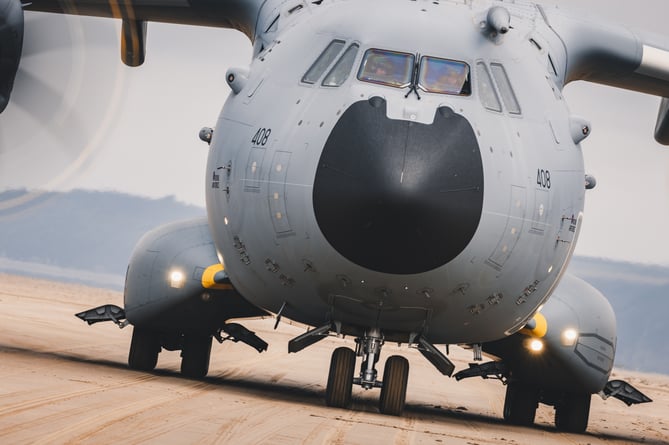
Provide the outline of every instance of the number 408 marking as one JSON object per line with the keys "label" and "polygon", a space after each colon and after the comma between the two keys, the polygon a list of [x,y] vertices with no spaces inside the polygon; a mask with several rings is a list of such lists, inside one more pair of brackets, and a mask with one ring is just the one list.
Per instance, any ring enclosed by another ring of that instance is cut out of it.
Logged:
{"label": "number 408 marking", "polygon": [[255,134],[253,138],[252,139],[252,144],[256,145],[257,146],[265,146],[268,141],[269,138],[272,130],[268,128],[260,128]]}
{"label": "number 408 marking", "polygon": [[537,172],[537,179],[536,181],[538,186],[549,189],[551,188],[551,179],[550,170],[538,169]]}

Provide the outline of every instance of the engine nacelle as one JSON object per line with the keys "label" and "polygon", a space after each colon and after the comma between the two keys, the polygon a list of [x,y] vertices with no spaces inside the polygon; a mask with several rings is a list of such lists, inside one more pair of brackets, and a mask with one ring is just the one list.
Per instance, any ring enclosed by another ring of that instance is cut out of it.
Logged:
{"label": "engine nacelle", "polygon": [[153,230],[142,237],[136,246],[130,260],[126,277],[124,300],[125,311],[128,321],[135,326],[157,331],[176,332],[196,332],[210,334],[217,332],[228,319],[266,315],[266,313],[247,302],[231,285],[219,260],[209,230],[207,220],[203,218],[183,222],[171,223]]}
{"label": "engine nacelle", "polygon": [[23,44],[24,22],[23,10],[20,0],[0,0],[0,113],[7,107],[20,61]]}
{"label": "engine nacelle", "polygon": [[546,403],[551,403],[550,399],[564,393],[597,393],[605,387],[612,370],[616,346],[616,322],[614,313],[608,301],[601,293],[584,281],[567,274],[546,304],[525,329],[503,340],[484,345],[485,351],[501,358],[508,370],[511,378],[543,390]]}

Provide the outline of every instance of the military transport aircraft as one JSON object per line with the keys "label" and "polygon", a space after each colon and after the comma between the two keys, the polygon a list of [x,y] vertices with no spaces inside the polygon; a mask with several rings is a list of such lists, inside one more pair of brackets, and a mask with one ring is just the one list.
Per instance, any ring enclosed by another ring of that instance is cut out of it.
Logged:
{"label": "military transport aircraft", "polygon": [[[629,404],[651,401],[624,381],[609,381],[616,348],[616,319],[608,302],[594,287],[565,273],[581,227],[586,189],[594,187],[595,179],[585,173],[580,143],[590,134],[589,122],[570,113],[561,92],[570,81],[585,80],[669,98],[669,41],[521,0],[120,0],[0,0],[0,106],[7,107],[21,52],[24,10],[109,17],[122,20],[121,58],[130,67],[144,62],[148,21],[235,28],[254,43],[250,65],[230,69],[225,75],[231,91],[214,129],[203,128],[199,137],[210,145],[206,177],[207,219],[171,224],[148,233],[137,245],[128,265],[123,308],[107,305],[77,314],[90,323],[107,320],[134,327],[129,356],[131,369],[154,370],[161,349],[182,351],[182,373],[193,378],[207,375],[212,339],[241,341],[262,352],[268,344],[240,324],[239,319],[274,314],[277,325],[283,317],[313,327],[288,343],[289,352],[297,352],[330,335],[355,337],[356,350],[341,346],[332,353],[325,396],[328,406],[348,407],[353,385],[380,389],[380,412],[399,416],[404,408],[409,363],[402,355],[387,357],[382,375],[376,369],[385,341],[417,348],[443,375],[454,375],[448,344],[471,347],[475,363],[485,354],[494,360],[475,364],[454,374],[457,380],[469,377],[497,378],[507,385],[503,417],[512,424],[533,424],[538,402],[554,406],[557,429],[578,432],[586,430],[592,394],[614,396]],[[662,99],[655,136],[659,143],[669,144],[669,99]]]}

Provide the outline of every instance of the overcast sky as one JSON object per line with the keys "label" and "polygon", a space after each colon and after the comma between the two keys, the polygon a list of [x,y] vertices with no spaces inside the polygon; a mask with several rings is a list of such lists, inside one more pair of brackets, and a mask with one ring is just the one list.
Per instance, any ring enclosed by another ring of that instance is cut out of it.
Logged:
{"label": "overcast sky", "polygon": [[[26,19],[26,52],[17,81],[15,101],[0,119],[0,190],[20,186],[64,190],[75,188],[114,190],[152,197],[174,195],[181,201],[204,206],[204,174],[207,146],[196,138],[201,126],[213,126],[229,90],[223,78],[228,67],[248,65],[252,49],[244,36],[234,31],[158,24],[149,24],[147,62],[136,70],[125,67],[119,61],[118,24],[107,20],[49,16],[48,23],[35,14]],[[583,144],[587,172],[598,178],[598,188],[587,193],[585,220],[576,254],[669,265],[669,149],[658,145],[653,138],[659,98],[580,82],[568,86],[565,93],[572,112],[591,120],[594,133]],[[665,27],[669,11],[668,0],[609,1],[605,0],[560,0],[554,2],[637,28],[665,35],[669,49],[669,30]]]}

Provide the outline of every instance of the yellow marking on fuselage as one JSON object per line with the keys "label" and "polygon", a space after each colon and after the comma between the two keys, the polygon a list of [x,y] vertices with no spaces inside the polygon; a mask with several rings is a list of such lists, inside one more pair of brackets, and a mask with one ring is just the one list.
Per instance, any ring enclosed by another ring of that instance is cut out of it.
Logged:
{"label": "yellow marking on fuselage", "polygon": [[221,264],[215,264],[206,268],[202,275],[201,282],[203,287],[207,289],[233,290],[233,286],[230,284],[219,284],[214,281],[215,274],[219,272],[224,271],[224,266]]}
{"label": "yellow marking on fuselage", "polygon": [[533,318],[536,324],[535,329],[531,329],[523,328],[520,332],[526,335],[537,338],[542,338],[546,335],[548,327],[547,321],[545,317],[540,313],[536,313]]}

